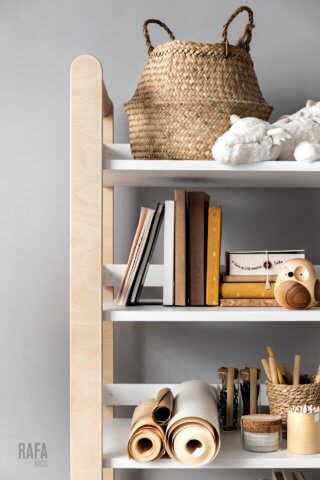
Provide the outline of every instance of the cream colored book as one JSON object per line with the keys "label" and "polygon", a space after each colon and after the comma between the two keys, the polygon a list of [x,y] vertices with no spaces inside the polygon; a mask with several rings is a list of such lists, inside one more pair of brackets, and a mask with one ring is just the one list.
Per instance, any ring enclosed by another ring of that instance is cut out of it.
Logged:
{"label": "cream colored book", "polygon": [[119,306],[123,306],[127,305],[130,293],[142,256],[146,244],[153,218],[155,211],[152,209],[142,208],[139,220],[138,225],[130,252],[124,277],[121,283],[117,297],[116,302]]}

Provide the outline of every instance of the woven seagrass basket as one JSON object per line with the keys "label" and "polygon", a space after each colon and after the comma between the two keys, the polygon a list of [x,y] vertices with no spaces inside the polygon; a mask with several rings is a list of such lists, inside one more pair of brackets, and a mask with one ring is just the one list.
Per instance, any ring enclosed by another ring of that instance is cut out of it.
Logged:
{"label": "woven seagrass basket", "polygon": [[281,416],[282,420],[283,436],[286,437],[287,431],[287,419],[289,407],[294,406],[309,405],[320,406],[320,383],[301,384],[296,386],[292,385],[274,384],[268,380],[266,380],[266,391],[269,402],[270,413]]}
{"label": "woven seagrass basket", "polygon": [[[267,121],[273,108],[266,103],[261,93],[249,51],[253,27],[253,11],[248,7],[244,6],[237,9],[230,17],[223,28],[221,44],[207,44],[176,40],[170,29],[158,20],[148,19],[143,28],[149,55],[148,61],[133,97],[125,106],[129,120],[131,149],[134,159],[189,159],[193,160],[212,159],[211,149],[216,139],[230,127],[230,114],[236,114],[241,117],[254,116]],[[247,11],[249,19],[244,32],[236,47],[228,44],[228,26],[241,11]],[[156,23],[166,30],[171,40],[154,48],[151,43],[148,28],[149,23]]]}

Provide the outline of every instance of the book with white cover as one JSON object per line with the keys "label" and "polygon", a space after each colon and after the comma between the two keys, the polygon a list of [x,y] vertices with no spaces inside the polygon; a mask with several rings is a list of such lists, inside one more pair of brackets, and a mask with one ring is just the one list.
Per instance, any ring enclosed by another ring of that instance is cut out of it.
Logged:
{"label": "book with white cover", "polygon": [[281,266],[288,260],[295,258],[305,258],[305,250],[280,250],[276,251],[231,251],[226,253],[227,275],[278,275]]}
{"label": "book with white cover", "polygon": [[171,201],[165,201],[164,228],[164,273],[163,296],[163,304],[169,306],[174,304],[174,253],[175,221],[175,202],[170,200]]}

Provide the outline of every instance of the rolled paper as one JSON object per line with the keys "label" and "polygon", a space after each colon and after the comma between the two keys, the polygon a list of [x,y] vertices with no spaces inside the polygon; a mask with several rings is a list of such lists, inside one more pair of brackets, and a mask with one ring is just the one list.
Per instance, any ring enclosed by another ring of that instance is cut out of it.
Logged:
{"label": "rolled paper", "polygon": [[213,387],[204,382],[198,381],[190,381],[182,384],[178,393],[175,398],[173,415],[167,427],[165,443],[167,452],[171,458],[185,465],[193,467],[207,464],[213,460],[219,451],[220,445],[220,440],[217,401],[217,394]]}
{"label": "rolled paper", "polygon": [[293,382],[293,377],[289,368],[286,363],[283,364],[283,369],[287,382],[287,383],[291,385]]}
{"label": "rolled paper", "polygon": [[129,458],[142,462],[149,462],[157,459],[163,456],[165,452],[164,445],[164,432],[160,425],[155,422],[152,417],[152,413],[156,404],[155,399],[150,399],[144,401],[136,407],[132,418],[131,429],[128,444],[128,454]]}
{"label": "rolled paper", "polygon": [[154,421],[159,425],[163,426],[167,425],[172,416],[173,408],[173,396],[172,391],[168,388],[162,388],[157,394],[155,400],[155,405],[152,412],[152,416]]}
{"label": "rolled paper", "polygon": [[257,368],[250,368],[250,414],[256,414],[257,412],[257,386],[258,372]]}
{"label": "rolled paper", "polygon": [[273,350],[271,346],[267,346],[267,350],[270,358],[271,357],[275,359],[276,360],[274,360],[276,368],[279,381],[279,382],[276,383],[285,384],[285,382],[282,374],[278,363]]}
{"label": "rolled paper", "polygon": [[301,360],[301,356],[300,354],[296,354],[294,359],[293,376],[293,385],[299,385],[300,381],[300,376]]}
{"label": "rolled paper", "polygon": [[234,410],[233,405],[234,407],[234,368],[229,368],[228,366],[227,371],[227,396],[226,417],[226,427],[232,429],[233,425],[233,423],[234,417],[233,419]]}
{"label": "rolled paper", "polygon": [[276,359],[273,357],[269,357],[269,363],[271,374],[272,382],[275,384],[279,384],[279,379],[277,374],[276,363]]}
{"label": "rolled paper", "polygon": [[265,372],[266,376],[270,382],[271,380],[272,382],[270,366],[269,365],[268,360],[263,358],[262,360],[261,358],[261,362]]}

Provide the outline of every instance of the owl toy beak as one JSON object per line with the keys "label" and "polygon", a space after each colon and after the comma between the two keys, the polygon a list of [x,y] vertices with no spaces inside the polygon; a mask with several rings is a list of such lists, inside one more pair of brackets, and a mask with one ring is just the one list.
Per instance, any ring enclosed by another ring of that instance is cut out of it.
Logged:
{"label": "owl toy beak", "polygon": [[290,309],[307,309],[311,304],[312,299],[310,294],[306,287],[301,284],[294,281],[289,280],[281,283],[275,288],[275,297],[278,303],[284,307]]}

